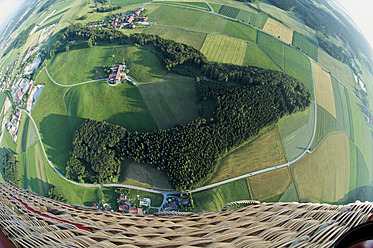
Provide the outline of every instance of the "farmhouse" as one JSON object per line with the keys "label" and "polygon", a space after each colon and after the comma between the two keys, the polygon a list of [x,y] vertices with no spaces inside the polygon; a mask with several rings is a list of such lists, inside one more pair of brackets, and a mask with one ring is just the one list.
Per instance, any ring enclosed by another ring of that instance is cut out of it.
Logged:
{"label": "farmhouse", "polygon": [[122,80],[127,78],[127,76],[125,72],[125,69],[128,68],[124,65],[120,65],[115,67],[110,68],[112,72],[109,76],[109,81],[118,83],[122,82]]}

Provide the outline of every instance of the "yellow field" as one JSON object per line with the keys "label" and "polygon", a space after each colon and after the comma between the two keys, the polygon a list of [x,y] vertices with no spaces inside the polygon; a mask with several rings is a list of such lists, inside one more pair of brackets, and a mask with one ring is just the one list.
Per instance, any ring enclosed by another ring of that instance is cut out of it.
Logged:
{"label": "yellow field", "polygon": [[278,126],[260,136],[256,139],[232,152],[222,159],[217,171],[212,178],[211,183],[222,181],[231,178],[249,173],[255,171],[281,164],[286,163],[286,158]]}
{"label": "yellow field", "polygon": [[344,133],[336,133],[329,135],[313,154],[308,154],[293,166],[292,169],[294,180],[298,191],[299,197],[301,201],[318,202],[335,202],[341,199],[349,191],[350,171],[350,163],[349,140],[347,134],[343,132]]}
{"label": "yellow field", "polygon": [[288,167],[283,168],[253,176],[248,178],[248,182],[252,198],[256,200],[264,200],[269,198],[283,193],[287,189],[291,182],[291,178],[290,173]]}
{"label": "yellow field", "polygon": [[317,103],[322,107],[325,109],[336,118],[336,110],[335,105],[334,94],[332,86],[331,78],[330,74],[325,71],[322,67],[315,63],[312,63],[313,68],[314,72],[316,88]]}
{"label": "yellow field", "polygon": [[210,61],[214,61],[223,63],[227,63],[239,65],[242,65],[244,59],[247,46],[247,42],[242,40],[219,35],[208,34],[202,46],[201,51]]}
{"label": "yellow field", "polygon": [[266,32],[273,35],[273,36],[277,37],[285,42],[289,44],[291,44],[293,39],[293,30],[287,27],[271,18],[268,18],[268,19],[263,29]]}

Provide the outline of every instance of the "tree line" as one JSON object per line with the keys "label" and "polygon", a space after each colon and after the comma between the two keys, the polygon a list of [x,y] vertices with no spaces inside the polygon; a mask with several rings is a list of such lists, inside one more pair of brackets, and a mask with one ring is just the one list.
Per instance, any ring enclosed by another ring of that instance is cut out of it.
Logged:
{"label": "tree line", "polygon": [[16,157],[17,156],[12,153],[9,152],[5,154],[3,158],[3,168],[4,178],[6,181],[10,181],[21,187],[20,172],[20,164]]}
{"label": "tree line", "polygon": [[37,24],[31,24],[29,27],[24,30],[13,40],[11,44],[8,45],[8,46],[3,53],[2,57],[3,57],[8,54],[11,50],[21,46],[26,43],[28,37],[30,33],[35,26]]}

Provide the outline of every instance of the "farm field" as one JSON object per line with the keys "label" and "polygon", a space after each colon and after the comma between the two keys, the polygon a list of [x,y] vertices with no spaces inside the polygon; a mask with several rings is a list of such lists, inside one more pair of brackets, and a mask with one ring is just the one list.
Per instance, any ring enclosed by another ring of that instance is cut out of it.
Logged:
{"label": "farm field", "polygon": [[148,131],[156,129],[157,127],[144,102],[137,88],[129,84],[120,85],[116,87],[112,87],[104,83],[94,83],[82,85],[71,88],[64,88],[51,83],[44,70],[42,71],[35,83],[45,83],[46,85],[43,92],[33,110],[32,115],[37,124],[48,155],[50,159],[56,166],[60,172],[64,174],[66,163],[69,157],[69,152],[71,149],[73,136],[76,129],[86,118],[91,118],[99,120],[104,120],[125,127],[131,131]]}
{"label": "farm field", "polygon": [[140,3],[149,2],[146,0],[110,0],[111,4],[115,6],[119,5],[120,6],[124,6],[136,4]]}
{"label": "farm field", "polygon": [[226,24],[222,34],[225,35],[236,38],[240,39],[254,43],[256,42],[257,36],[258,31],[256,29],[252,28],[240,23],[232,21],[228,21]]}
{"label": "farm field", "polygon": [[225,5],[224,5],[220,8],[219,13],[219,14],[227,16],[232,18],[236,18],[236,17],[238,14],[240,10],[240,9],[233,7]]}
{"label": "farm field", "polygon": [[312,64],[314,73],[316,87],[317,103],[326,110],[335,118],[336,118],[336,113],[334,95],[330,74],[323,69],[322,67],[315,63]]}
{"label": "farm field", "polygon": [[238,65],[242,65],[246,51],[247,43],[241,40],[219,35],[208,34],[205,40],[201,49],[201,52],[205,54],[208,60],[218,62],[234,64]]}
{"label": "farm field", "polygon": [[270,198],[277,197],[276,202],[281,197],[292,182],[291,176],[288,167],[284,167],[276,170],[260,174],[247,178],[248,184],[250,189],[250,193],[252,198],[253,199],[261,201],[265,201]]}
{"label": "farm field", "polygon": [[352,71],[349,66],[335,59],[322,50],[320,48],[319,50],[319,54],[318,58],[320,63],[321,64],[325,67],[335,76],[345,84],[350,90],[354,91],[355,87],[355,79],[354,79]]}
{"label": "farm field", "polygon": [[246,49],[246,53],[242,64],[244,66],[256,66],[264,68],[269,69],[280,71],[282,70],[258,45],[254,44],[248,44]]}
{"label": "farm field", "polygon": [[209,9],[208,5],[203,2],[204,1],[200,1],[194,0],[195,1],[186,0],[188,1],[178,0],[156,0],[152,2],[155,3],[160,3],[176,5],[184,6],[209,11]]}
{"label": "farm field", "polygon": [[287,189],[284,192],[281,197],[278,201],[281,202],[299,202],[299,199],[297,191],[294,184],[294,180],[293,182],[291,182]]}
{"label": "farm field", "polygon": [[131,160],[125,159],[122,163],[121,170],[121,174],[118,183],[122,184],[126,184],[138,186],[148,188],[156,188],[169,190],[173,189],[171,185],[168,181],[168,177],[164,172],[159,170],[153,165],[141,164]]}
{"label": "farm field", "polygon": [[[246,4],[246,2],[235,1],[227,0],[209,0],[207,1],[210,5],[214,6],[215,5],[221,5],[219,6],[225,5],[241,9],[254,12],[257,13],[258,11],[256,8],[249,4]],[[215,10],[215,7],[213,7],[215,12],[218,13],[218,10]]]}
{"label": "farm field", "polygon": [[102,67],[116,65],[125,61],[130,71],[130,75],[138,82],[151,82],[151,81],[164,76],[166,72],[162,64],[157,55],[154,54],[154,50],[150,47],[146,48],[133,46],[95,46],[91,48],[85,48],[61,53],[51,60],[48,66],[48,71],[53,79],[58,83],[68,85],[98,79],[106,78],[108,77],[107,73],[104,73]]}
{"label": "farm field", "polygon": [[246,179],[242,179],[229,183],[210,189],[194,193],[193,194],[193,198],[195,206],[194,212],[210,211],[220,211],[227,203],[242,200],[248,200],[252,199],[250,195],[249,189],[247,184]]}
{"label": "farm field", "polygon": [[258,32],[257,39],[257,44],[265,51],[269,54],[279,67],[283,69],[284,68],[285,48],[285,44],[279,40],[263,32]]}
{"label": "farm field", "polygon": [[328,136],[315,152],[308,154],[291,167],[294,179],[299,196],[300,201],[321,202],[336,202],[342,198],[349,190],[350,168],[350,152],[348,136],[344,133],[336,133]]}
{"label": "farm field", "polygon": [[196,93],[196,84],[194,78],[185,77],[177,74],[169,73],[163,78],[154,83],[146,84],[142,84],[137,87],[142,97],[158,128],[163,129],[171,128],[178,124],[186,124],[198,118],[199,117],[198,110],[198,105]]}
{"label": "farm field", "polygon": [[343,129],[341,130],[337,129],[337,120],[327,111],[319,105],[317,107],[317,122],[315,138],[311,147],[311,150],[315,149],[323,139],[327,135],[332,132],[337,131],[343,131]]}
{"label": "farm field", "polygon": [[236,17],[236,19],[244,22],[256,27],[260,29],[263,29],[264,26],[267,21],[268,17],[264,15],[249,11],[246,11],[241,9]]}
{"label": "farm field", "polygon": [[266,132],[255,139],[235,150],[221,159],[216,172],[209,183],[213,183],[221,181],[246,174],[255,171],[267,168],[286,163],[286,158],[285,153],[281,139],[279,129],[277,126]]}
{"label": "farm field", "polygon": [[315,114],[314,103],[312,102],[310,106],[307,110],[283,117],[278,123],[282,140],[285,148],[286,156],[288,161],[292,161],[301,155],[307,148],[312,138],[315,122],[314,116]]}
{"label": "farm field", "polygon": [[292,43],[292,45],[308,55],[316,61],[318,61],[318,46],[317,41],[314,40],[296,31],[294,31]]}
{"label": "farm field", "polygon": [[347,126],[345,126],[344,113],[344,111],[346,111],[348,116],[348,114],[347,105],[345,108],[343,101],[346,103],[345,94],[342,95],[341,92],[340,87],[344,87],[340,84],[339,84],[337,80],[333,77],[331,77],[333,90],[335,102],[336,116],[336,130],[343,130],[345,131],[347,127],[349,130],[349,125]]}
{"label": "farm field", "polygon": [[288,44],[291,44],[293,39],[293,30],[292,30],[275,20],[269,17],[266,23],[263,28],[264,31],[276,37],[277,37]]}
{"label": "farm field", "polygon": [[174,40],[178,42],[186,44],[191,46],[198,50],[200,50],[207,35],[207,34],[203,32],[189,31],[181,28],[175,27],[167,27],[155,25],[151,26],[150,26],[143,32],[149,34],[154,34],[158,35],[163,38]]}

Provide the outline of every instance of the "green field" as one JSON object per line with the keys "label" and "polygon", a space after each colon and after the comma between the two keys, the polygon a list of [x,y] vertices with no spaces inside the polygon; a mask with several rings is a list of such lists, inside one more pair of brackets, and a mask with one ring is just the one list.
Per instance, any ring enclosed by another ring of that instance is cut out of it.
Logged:
{"label": "green field", "polygon": [[352,71],[349,66],[335,59],[322,50],[320,48],[319,50],[319,54],[318,58],[320,63],[321,64],[326,68],[336,77],[344,83],[350,90],[354,91],[356,86],[355,79],[354,79]]}
{"label": "green field", "polygon": [[311,154],[307,154],[298,162],[291,166],[292,172],[300,200],[306,202],[336,202],[343,198],[349,191],[350,175],[350,152],[348,136],[344,133],[336,133],[328,136],[318,149]]}
{"label": "green field", "polygon": [[127,6],[129,5],[141,3],[148,2],[147,0],[110,0],[112,5],[116,6],[117,5],[123,6]]}
{"label": "green field", "polygon": [[199,117],[198,110],[198,104],[197,100],[195,79],[176,74],[170,73],[163,78],[154,83],[142,84],[137,87],[145,103],[157,125],[161,129],[166,129],[171,128],[178,124],[185,124],[191,122]]}
{"label": "green field", "polygon": [[219,35],[208,34],[206,38],[200,51],[205,54],[208,60],[218,62],[227,63],[231,64],[242,65],[246,51],[247,43],[241,40]]}
{"label": "green field", "polygon": [[240,10],[240,9],[224,5],[220,8],[219,13],[219,14],[227,16],[232,18],[236,18],[236,17],[238,14]]}
{"label": "green field", "polygon": [[[343,101],[346,102],[345,95],[344,93],[342,96],[340,89],[340,87],[344,87],[340,84],[339,84],[337,80],[333,77],[331,77],[334,96],[335,101],[336,117],[336,122],[337,120],[336,126],[336,130],[344,130],[346,129],[345,125],[344,114],[344,105]],[[346,107],[346,113],[348,116],[348,112]]]}
{"label": "green field", "polygon": [[175,27],[167,27],[154,25],[149,27],[148,27],[144,32],[148,34],[154,34],[158,35],[163,38],[174,40],[178,42],[186,44],[191,46],[198,50],[200,50],[205,39],[207,35],[207,34],[203,32],[189,31],[181,28]]}
{"label": "green field", "polygon": [[69,151],[71,150],[73,136],[76,129],[86,118],[91,118],[99,120],[104,120],[125,127],[131,131],[150,131],[156,129],[157,127],[142,98],[138,90],[135,86],[128,84],[124,84],[114,87],[109,86],[105,83],[94,83],[82,85],[71,88],[61,87],[51,83],[44,70],[42,71],[35,83],[45,83],[46,85],[43,92],[33,110],[32,115],[36,122],[48,155],[50,160],[55,164],[59,171],[64,174],[66,163],[69,157]]}
{"label": "green field", "polygon": [[321,142],[326,135],[334,131],[343,131],[343,129],[339,130],[338,128],[337,130],[337,120],[327,111],[323,108],[321,106],[317,105],[317,121],[316,132],[315,136],[311,149],[312,151]]}
{"label": "green field", "polygon": [[288,166],[275,170],[260,174],[247,178],[250,190],[251,195],[253,199],[261,201],[266,201],[270,200],[274,197],[278,198],[274,201],[278,201],[282,196],[286,190],[290,185],[292,181]]}
{"label": "green field", "polygon": [[241,9],[238,14],[235,18],[238,20],[249,24],[262,30],[268,18],[266,15],[264,15],[256,13],[250,11],[246,11]]}
{"label": "green field", "polygon": [[281,202],[299,202],[299,199],[297,191],[295,187],[294,181],[293,181],[284,192],[281,197],[278,201]]}
{"label": "green field", "polygon": [[95,46],[91,48],[85,48],[77,50],[73,50],[59,54],[48,64],[48,70],[52,78],[58,83],[68,85],[98,79],[106,78],[108,77],[107,73],[103,73],[102,66],[110,66],[119,64],[124,61],[130,70],[130,74],[137,82],[150,82],[155,79],[163,77],[166,73],[163,65],[151,47],[123,46]]}
{"label": "green field", "polygon": [[252,28],[240,23],[232,21],[227,21],[227,22],[224,29],[222,34],[232,37],[240,39],[254,43],[256,42],[257,36],[258,31],[256,29]]}
{"label": "green field", "polygon": [[277,126],[271,130],[266,132],[252,141],[244,145],[230,153],[228,155],[221,159],[216,172],[209,183],[213,183],[239,176],[252,172],[267,168],[286,163],[286,157],[279,130]]}
{"label": "green field", "polygon": [[317,41],[313,40],[310,38],[306,36],[299,33],[300,32],[295,31],[293,35],[293,38],[292,45],[308,55],[316,61],[318,61],[318,46]]}
{"label": "green field", "polygon": [[311,103],[310,107],[307,110],[283,117],[279,122],[279,126],[282,139],[286,153],[287,159],[288,161],[292,161],[301,155],[307,148],[312,138],[315,121],[314,117],[315,113],[314,107],[314,103]]}
{"label": "green field", "polygon": [[272,59],[272,58],[267,55],[267,53],[262,50],[258,45],[254,44],[248,44],[246,49],[246,53],[243,62],[242,66],[255,66],[264,68],[269,69],[280,71],[282,70]]}
{"label": "green field", "polygon": [[171,0],[156,0],[152,2],[155,3],[160,3],[176,5],[184,6],[188,7],[195,8],[208,11],[210,10],[208,6],[202,1],[195,1]]}
{"label": "green field", "polygon": [[272,58],[282,69],[284,68],[285,48],[285,44],[281,41],[275,38],[270,35],[263,32],[258,32],[257,39],[257,44],[267,52]]}
{"label": "green field", "polygon": [[207,211],[211,212],[212,211],[220,211],[227,203],[242,200],[250,200],[251,198],[249,190],[246,179],[242,179],[229,183],[210,189],[195,193],[193,193],[193,198],[195,207],[194,211],[197,212]]}
{"label": "green field", "polygon": [[212,7],[214,12],[216,13],[220,13],[219,12],[222,7],[222,5],[220,4],[213,3],[209,3],[211,7]]}

